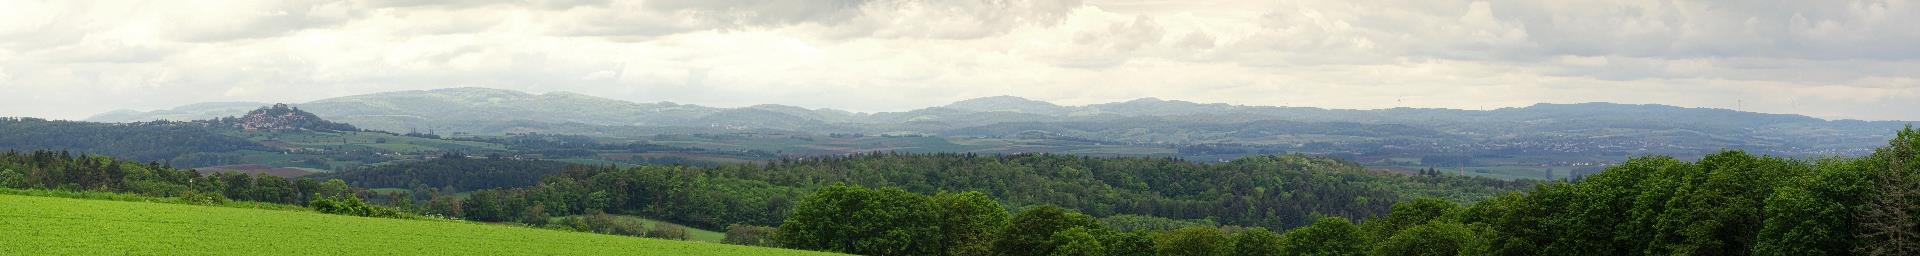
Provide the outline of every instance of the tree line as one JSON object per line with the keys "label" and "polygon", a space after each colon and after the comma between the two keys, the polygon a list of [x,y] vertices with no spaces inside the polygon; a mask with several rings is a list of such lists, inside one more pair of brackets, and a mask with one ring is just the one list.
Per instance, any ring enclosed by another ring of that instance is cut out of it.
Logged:
{"label": "tree line", "polygon": [[436,188],[446,193],[453,193],[484,189],[529,187],[538,184],[543,177],[550,176],[569,168],[577,168],[570,164],[562,162],[506,159],[497,155],[473,159],[458,153],[447,153],[433,159],[376,165],[341,171],[315,174],[309,177],[317,179],[340,179],[355,187],[374,188],[400,188],[425,191],[421,188]]}
{"label": "tree line", "polygon": [[354,188],[339,179],[322,181],[306,178],[289,179],[268,175],[252,175],[237,173],[203,173],[189,169],[177,169],[159,162],[142,163],[95,155],[77,154],[65,151],[0,152],[0,187],[18,189],[33,189],[127,193],[153,197],[181,198],[193,203],[214,204],[235,200],[307,206],[324,213],[377,217],[412,218],[410,213],[401,209],[373,204],[361,198],[375,196],[371,192]]}
{"label": "tree line", "polygon": [[771,234],[757,234],[792,248],[872,255],[1914,255],[1920,252],[1920,204],[1920,175],[1920,131],[1905,129],[1887,146],[1866,157],[1802,160],[1752,155],[1738,151],[1722,151],[1692,162],[1659,156],[1636,158],[1580,181],[1543,184],[1525,193],[1516,192],[1468,205],[1431,197],[1396,202],[1388,214],[1363,219],[1357,225],[1342,217],[1324,216],[1305,226],[1277,234],[1262,228],[1195,225],[1171,229],[1116,231],[1084,213],[1048,205],[1026,207],[1009,216],[1002,206],[980,192],[944,193],[927,196],[901,189],[830,185],[798,201],[790,216]]}
{"label": "tree line", "polygon": [[[1136,230],[1121,230],[1084,213],[1052,205],[1029,206],[1013,213],[995,200],[979,192],[945,193],[927,196],[895,188],[871,188],[849,185],[833,185],[821,189],[801,201],[791,215],[776,229],[737,236],[771,237],[772,243],[761,243],[799,249],[839,252],[866,255],[999,255],[1022,256],[1069,255],[1361,255],[1369,252],[1362,229],[1343,218],[1324,216],[1307,226],[1282,234],[1258,227],[1194,225]],[[753,239],[735,239],[737,227],[728,231],[729,242],[750,243]]]}

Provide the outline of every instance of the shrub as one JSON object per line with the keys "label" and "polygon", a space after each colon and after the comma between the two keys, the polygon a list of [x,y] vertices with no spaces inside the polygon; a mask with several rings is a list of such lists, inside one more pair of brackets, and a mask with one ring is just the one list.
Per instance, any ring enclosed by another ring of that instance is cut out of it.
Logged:
{"label": "shrub", "polygon": [[723,243],[741,245],[769,247],[777,246],[777,241],[778,229],[771,227],[738,224],[728,225]]}
{"label": "shrub", "polygon": [[399,218],[403,217],[400,211],[394,209],[372,205],[366,203],[356,196],[350,195],[325,197],[316,195],[316,199],[310,202],[309,206],[318,212],[332,214],[368,217],[393,218]]}
{"label": "shrub", "polygon": [[661,222],[655,222],[652,229],[647,232],[646,237],[655,238],[681,240],[687,240],[689,237],[689,233],[687,228],[680,225]]}
{"label": "shrub", "polygon": [[613,215],[595,212],[591,214],[575,217],[569,217],[561,221],[564,225],[574,230],[588,232],[617,235],[632,236],[644,236],[648,233],[644,226],[638,223],[617,218]]}
{"label": "shrub", "polygon": [[0,187],[17,188],[24,188],[29,185],[25,175],[21,172],[10,167],[8,168],[0,169]]}

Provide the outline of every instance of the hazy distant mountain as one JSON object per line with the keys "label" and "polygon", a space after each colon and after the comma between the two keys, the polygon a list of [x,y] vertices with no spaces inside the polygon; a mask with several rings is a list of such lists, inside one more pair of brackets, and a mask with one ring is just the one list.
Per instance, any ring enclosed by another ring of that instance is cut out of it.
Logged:
{"label": "hazy distant mountain", "polygon": [[180,106],[172,109],[150,111],[118,110],[99,114],[89,117],[86,121],[105,122],[126,122],[164,120],[184,121],[189,120],[200,120],[239,115],[253,109],[268,105],[267,103],[253,102],[210,102],[206,103],[198,103]]}
{"label": "hazy distant mountain", "polygon": [[[677,127],[684,129],[707,128],[720,129],[817,128],[831,122],[843,122],[855,117],[854,113],[829,109],[811,110],[788,106],[766,105],[747,108],[729,109],[670,103],[638,103],[565,92],[533,94],[518,91],[482,88],[451,88],[432,90],[387,92],[325,99],[294,105],[330,120],[353,124],[362,128],[393,131],[420,131],[494,133],[517,131],[550,131],[593,130],[603,126]],[[191,104],[172,110],[146,112],[116,111],[94,116],[87,121],[122,122],[167,119],[204,119],[226,116],[236,116],[264,105],[260,103]]]}
{"label": "hazy distant mountain", "polygon": [[1092,105],[1085,107],[1095,112],[1134,116],[1190,115],[1194,114],[1224,113],[1242,109],[1243,107],[1225,104],[1202,104],[1176,100],[1170,101],[1153,98],[1143,98],[1130,101]]}
{"label": "hazy distant mountain", "polygon": [[1057,105],[1051,103],[1010,96],[995,96],[961,101],[949,104],[944,107],[951,109],[980,112],[1010,112],[1057,116],[1064,115],[1074,111],[1074,109]]}
{"label": "hazy distant mountain", "polygon": [[[1332,144],[1330,151],[1420,150],[1466,154],[1477,152],[1595,151],[1607,154],[1633,154],[1706,151],[1733,148],[1792,154],[1858,154],[1879,144],[1906,122],[1832,121],[1797,115],[1754,113],[1720,109],[1602,103],[1540,104],[1526,107],[1476,110],[1402,108],[1366,110],[1212,104],[1150,98],[1081,106],[1067,106],[1010,96],[987,97],[903,112],[860,113],[779,105],[721,108],[667,102],[639,103],[564,92],[537,94],[486,88],[456,88],[434,90],[389,92],[326,99],[295,105],[327,119],[376,130],[486,133],[531,132],[629,136],[674,133],[781,132],[810,133],[888,133],[905,132],[962,136],[1050,136],[1119,143],[1288,145],[1295,149]],[[118,111],[97,115],[89,121],[119,122],[161,119],[193,119],[241,114],[264,103],[205,103],[152,112]]]}

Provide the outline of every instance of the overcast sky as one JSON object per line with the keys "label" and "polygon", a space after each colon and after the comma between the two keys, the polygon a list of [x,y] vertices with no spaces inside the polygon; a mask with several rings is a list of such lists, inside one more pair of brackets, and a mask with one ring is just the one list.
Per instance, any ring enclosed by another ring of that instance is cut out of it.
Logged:
{"label": "overcast sky", "polygon": [[726,107],[769,103],[866,111],[901,111],[982,96],[1011,95],[1075,105],[1148,97],[1239,104],[1342,108],[1435,107],[1474,109],[1595,101],[1725,108],[1835,118],[1920,120],[1920,2],[1900,0],[1856,1],[1459,1],[1455,0],[1053,1],[996,0],[802,1],[773,0],[527,1],[286,1],[0,1],[0,115],[75,119],[114,109],[152,110],[208,101],[298,102],[374,92],[475,86],[540,92],[567,91],[640,102],[668,101]]}

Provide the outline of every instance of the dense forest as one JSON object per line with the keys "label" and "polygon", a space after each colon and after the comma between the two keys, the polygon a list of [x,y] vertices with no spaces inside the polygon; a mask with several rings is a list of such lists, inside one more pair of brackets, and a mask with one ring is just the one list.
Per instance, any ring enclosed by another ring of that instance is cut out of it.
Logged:
{"label": "dense forest", "polygon": [[0,150],[84,150],[94,154],[110,155],[125,159],[141,161],[171,161],[186,155],[244,150],[271,151],[268,147],[240,138],[220,134],[202,123],[170,122],[163,121],[119,124],[48,120],[33,118],[0,118],[0,143]]}
{"label": "dense forest", "polygon": [[[1740,151],[1723,151],[1692,162],[1659,156],[1637,158],[1580,181],[1544,184],[1526,193],[1512,193],[1466,206],[1445,200],[1425,198],[1397,202],[1388,214],[1365,219],[1357,226],[1345,218],[1324,217],[1307,226],[1278,233],[1259,228],[1191,226],[1165,231],[1118,232],[1081,213],[1050,206],[1027,207],[1009,216],[1004,212],[971,210],[995,206],[954,199],[948,193],[929,197],[894,188],[829,187],[801,200],[778,230],[780,244],[796,248],[880,255],[1625,255],[1914,255],[1920,252],[1920,215],[1919,195],[1920,132],[1910,128],[1900,132],[1889,145],[1864,158],[1829,158],[1810,161],[1751,155]],[[838,222],[846,215],[885,224]]]}
{"label": "dense forest", "polygon": [[117,192],[159,197],[177,197],[199,202],[213,202],[236,200],[304,205],[323,197],[343,197],[356,194],[356,190],[340,180],[319,181],[305,178],[289,179],[266,175],[255,176],[235,173],[214,173],[204,174],[194,170],[173,168],[157,162],[136,162],[95,155],[76,154],[63,151],[37,151],[27,152],[9,151],[0,154],[0,187],[26,189],[42,189]]}
{"label": "dense forest", "polygon": [[607,151],[638,153],[661,151],[698,151],[699,149],[652,144],[641,142],[611,143],[601,141],[593,137],[578,135],[567,135],[528,133],[509,133],[504,136],[496,137],[452,137],[447,139],[454,140],[484,142],[504,145],[521,154],[536,154],[548,158],[587,157],[594,156],[596,152]]}
{"label": "dense forest", "polygon": [[[1397,200],[1425,196],[1470,202],[1529,187],[1535,182],[1444,176],[1410,176],[1369,172],[1353,163],[1330,158],[1295,155],[1257,156],[1224,163],[1207,164],[1162,158],[1103,158],[1046,154],[1009,155],[872,153],[837,157],[780,160],[764,164],[713,167],[647,166],[628,168],[573,168],[541,180],[535,187],[477,190],[461,201],[461,212],[446,208],[434,213],[486,221],[528,220],[532,212],[567,215],[598,211],[646,216],[714,230],[733,224],[778,225],[796,199],[815,189],[835,184],[898,188],[920,194],[977,190],[1009,206],[1055,205],[1101,217],[1127,215],[1279,229],[1306,225],[1321,216],[1362,218],[1386,213]],[[508,176],[501,171],[527,167],[527,162],[442,158],[448,159],[326,174],[320,177],[338,177],[358,186],[413,188],[416,194],[429,192],[417,188],[440,188],[447,181],[471,181]],[[537,168],[512,177],[524,177],[553,169]]]}
{"label": "dense forest", "polygon": [[428,187],[451,193],[485,189],[527,187],[536,185],[544,177],[555,174],[573,166],[567,163],[550,161],[505,159],[497,155],[475,158],[456,153],[448,153],[433,159],[370,166],[352,170],[317,174],[309,177],[316,179],[340,179],[355,187],[376,188],[402,188],[423,191]]}

